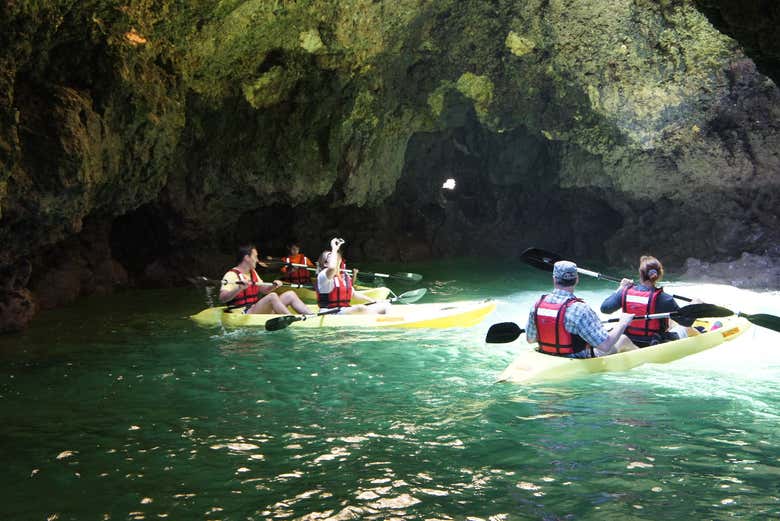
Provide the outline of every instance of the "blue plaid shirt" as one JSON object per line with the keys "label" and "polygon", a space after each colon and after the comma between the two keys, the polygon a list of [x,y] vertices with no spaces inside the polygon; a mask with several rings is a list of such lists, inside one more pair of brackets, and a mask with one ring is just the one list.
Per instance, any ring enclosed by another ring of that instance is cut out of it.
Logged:
{"label": "blue plaid shirt", "polygon": [[[581,302],[575,302],[568,307],[565,315],[564,328],[570,333],[578,335],[584,339],[587,343],[594,347],[598,346],[608,338],[608,333],[595,311],[586,304]],[[562,303],[575,295],[571,292],[557,288],[545,297],[545,302],[552,303]],[[526,333],[526,337],[529,343],[537,342],[537,334],[534,308],[530,310]]]}

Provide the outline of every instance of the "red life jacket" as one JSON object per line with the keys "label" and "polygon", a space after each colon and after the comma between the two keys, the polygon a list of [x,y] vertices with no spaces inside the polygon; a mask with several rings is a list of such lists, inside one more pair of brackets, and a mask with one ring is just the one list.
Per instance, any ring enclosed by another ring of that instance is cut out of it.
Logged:
{"label": "red life jacket", "polygon": [[[283,280],[287,281],[294,284],[311,284],[311,275],[308,269],[291,266],[282,266]],[[301,253],[300,253],[293,257],[286,257],[282,259],[284,263],[298,264],[310,266],[313,266],[310,260]]]}
{"label": "red life jacket", "polygon": [[334,288],[328,293],[317,293],[318,302],[319,308],[328,308],[349,307],[353,291],[352,280],[350,276],[340,271],[339,275],[333,278]]}
{"label": "red life jacket", "polygon": [[569,306],[575,302],[583,302],[574,296],[561,303],[551,303],[544,301],[547,295],[543,295],[535,305],[534,309],[535,321],[539,351],[554,355],[567,355],[577,353],[589,347],[583,338],[578,335],[569,333],[565,328],[565,315]]}
{"label": "red life jacket", "polygon": [[[664,290],[661,288],[649,291],[642,290],[632,285],[623,290],[621,299],[623,311],[637,315],[646,315],[656,313],[656,305],[658,297]],[[631,321],[625,332],[628,335],[647,338],[651,337],[655,334],[665,332],[669,326],[668,319],[652,319],[650,320],[638,319]]]}
{"label": "red life jacket", "polygon": [[[237,293],[233,299],[227,303],[228,308],[247,308],[260,300],[260,286],[257,285],[259,278],[255,270],[250,270],[251,280],[254,284],[246,286],[241,292]],[[234,272],[239,278],[242,274],[238,269],[234,268],[228,271]]]}

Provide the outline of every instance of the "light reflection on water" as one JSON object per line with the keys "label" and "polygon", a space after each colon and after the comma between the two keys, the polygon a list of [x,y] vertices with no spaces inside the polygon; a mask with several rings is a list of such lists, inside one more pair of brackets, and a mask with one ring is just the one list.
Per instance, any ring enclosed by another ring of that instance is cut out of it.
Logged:
{"label": "light reflection on water", "polygon": [[[0,486],[17,493],[2,504],[7,518],[214,519],[550,519],[767,518],[780,516],[777,482],[780,466],[777,429],[780,364],[777,334],[755,329],[732,342],[673,364],[641,367],[627,373],[599,375],[574,382],[528,387],[492,383],[520,346],[483,344],[488,325],[506,320],[524,321],[528,308],[548,281],[531,273],[490,272],[494,278],[457,283],[470,268],[440,278],[430,299],[501,297],[500,309],[482,326],[462,331],[232,331],[198,329],[182,318],[204,304],[191,291],[130,295],[51,314],[50,322],[12,341],[1,339],[0,410],[5,420],[0,430],[6,465]],[[685,285],[678,291],[710,293],[732,308],[780,314],[777,294],[740,293],[721,288]],[[606,296],[611,286],[590,282],[580,294],[593,303]],[[93,318],[91,328],[69,325],[87,309]]]}

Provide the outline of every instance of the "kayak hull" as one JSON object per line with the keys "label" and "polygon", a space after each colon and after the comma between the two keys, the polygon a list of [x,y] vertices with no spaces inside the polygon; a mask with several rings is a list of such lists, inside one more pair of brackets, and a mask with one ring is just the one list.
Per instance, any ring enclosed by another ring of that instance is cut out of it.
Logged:
{"label": "kayak hull", "polygon": [[[496,301],[468,301],[448,303],[396,305],[391,306],[387,314],[356,313],[350,314],[332,314],[311,316],[304,320],[291,323],[290,328],[316,328],[325,327],[358,328],[462,328],[474,326],[483,321],[496,308]],[[238,312],[221,312],[220,319],[222,325],[229,328],[257,328],[264,327],[266,322],[281,315],[264,314],[249,315]],[[202,318],[207,317],[213,320],[214,312],[210,308],[190,318],[202,324]],[[317,311],[316,306],[310,306],[313,312]]]}
{"label": "kayak hull", "polygon": [[695,326],[703,326],[707,332],[696,336],[631,351],[603,357],[584,359],[574,359],[543,354],[533,349],[529,349],[519,354],[511,364],[500,375],[499,380],[522,384],[571,379],[595,373],[623,371],[648,363],[667,363],[710,349],[735,338],[749,328],[751,324],[743,318],[729,317],[717,319],[705,319],[696,321]]}
{"label": "kayak hull", "polygon": [[[210,327],[220,325],[225,306],[216,306],[204,310],[190,317],[194,321],[200,325]],[[316,303],[316,294],[312,289],[306,288],[297,288],[281,287],[274,291],[278,293],[283,293],[286,291],[293,291],[300,297],[302,301],[308,304],[312,304]],[[385,287],[367,287],[358,289],[363,294],[375,300],[385,300],[389,297],[391,290]],[[352,304],[359,304],[356,300],[352,298]],[[290,313],[296,313],[291,308]]]}

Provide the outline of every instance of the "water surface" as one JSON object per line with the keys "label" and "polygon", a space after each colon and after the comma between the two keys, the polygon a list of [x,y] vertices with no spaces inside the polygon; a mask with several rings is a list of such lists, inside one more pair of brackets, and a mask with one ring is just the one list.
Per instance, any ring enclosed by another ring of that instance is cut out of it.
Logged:
{"label": "water surface", "polygon": [[[525,344],[486,345],[483,341],[488,325],[507,320],[525,321],[529,305],[548,287],[549,275],[517,265],[460,262],[382,268],[423,272],[430,293],[423,302],[493,297],[500,300],[499,308],[483,325],[467,330],[329,331],[229,331],[199,328],[185,318],[206,305],[204,290],[133,291],[110,297],[84,299],[70,307],[42,314],[27,333],[0,338],[0,437],[4,466],[0,512],[5,519],[199,519],[232,520],[287,519],[708,519],[780,517],[780,334],[754,328],[735,341],[678,362],[550,385],[526,387],[494,383],[495,378]],[[677,283],[674,291],[746,311],[780,314],[780,294]],[[598,304],[615,286],[585,279],[578,295]],[[398,294],[413,287],[397,285]]]}

